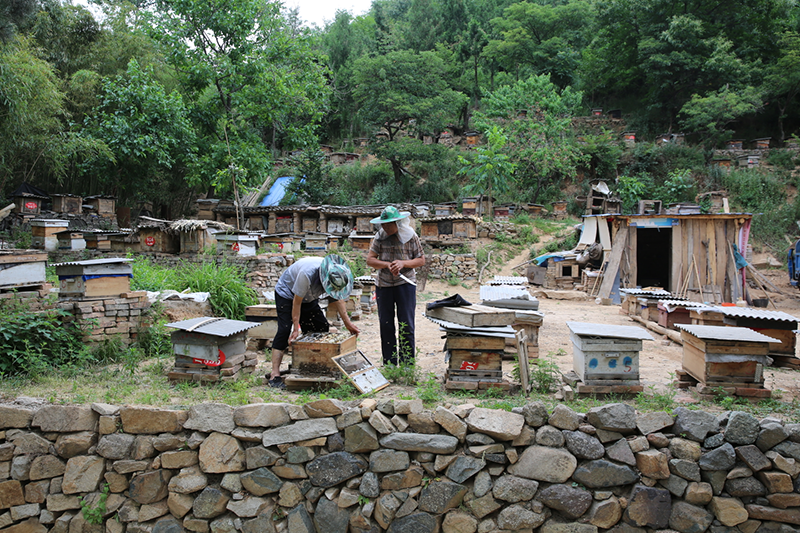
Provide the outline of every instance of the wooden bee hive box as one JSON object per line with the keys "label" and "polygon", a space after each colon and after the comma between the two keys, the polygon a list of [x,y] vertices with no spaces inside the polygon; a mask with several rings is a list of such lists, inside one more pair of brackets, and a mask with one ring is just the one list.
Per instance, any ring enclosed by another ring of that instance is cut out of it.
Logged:
{"label": "wooden bee hive box", "polygon": [[292,358],[291,371],[301,374],[330,374],[339,375],[340,371],[331,358],[356,350],[357,337],[346,333],[313,333],[304,336],[292,343]]}

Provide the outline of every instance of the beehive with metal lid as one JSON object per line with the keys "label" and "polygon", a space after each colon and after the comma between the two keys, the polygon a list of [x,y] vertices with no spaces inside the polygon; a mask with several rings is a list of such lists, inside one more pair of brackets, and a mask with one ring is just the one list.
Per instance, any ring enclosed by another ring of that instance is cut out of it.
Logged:
{"label": "beehive with metal lid", "polygon": [[99,259],[59,263],[54,265],[59,281],[59,298],[80,298],[84,299],[116,297],[123,293],[130,291],[130,280],[133,276],[132,259],[122,258],[106,258]]}
{"label": "beehive with metal lid", "polygon": [[234,320],[216,317],[200,317],[167,324],[165,326],[178,330],[171,333],[171,339],[175,356],[175,364],[173,369],[168,375],[169,379],[175,381],[217,381],[226,377],[234,378],[245,363],[246,335],[249,329],[256,327],[259,323]]}
{"label": "beehive with metal lid", "polygon": [[577,322],[567,322],[573,345],[573,358],[574,370],[585,383],[594,380],[639,380],[639,356],[643,340],[653,340],[652,336],[644,329],[633,326],[622,326]]}

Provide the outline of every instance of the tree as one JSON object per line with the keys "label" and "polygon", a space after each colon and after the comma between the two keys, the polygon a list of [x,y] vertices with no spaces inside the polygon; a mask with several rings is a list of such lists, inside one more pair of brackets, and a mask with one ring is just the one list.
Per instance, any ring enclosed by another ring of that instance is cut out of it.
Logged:
{"label": "tree", "polygon": [[576,173],[576,168],[585,159],[572,138],[571,117],[581,102],[581,93],[573,91],[568,87],[560,92],[547,75],[529,77],[511,86],[501,88],[487,95],[483,102],[484,106],[480,114],[476,114],[476,123],[487,129],[501,122],[508,137],[507,153],[516,165],[515,178],[521,194],[520,199],[538,200],[553,187],[552,194],[561,194],[560,188],[554,187],[564,179],[571,179]]}
{"label": "tree", "polygon": [[778,113],[778,126],[780,134],[779,140],[781,145],[785,139],[784,120],[787,115],[787,111],[794,102],[795,98],[800,92],[800,35],[795,31],[788,31],[780,36],[780,45],[781,53],[777,61],[769,66],[766,71],[765,87],[768,94],[776,105]]}
{"label": "tree", "polygon": [[779,0],[746,0],[725,6],[714,0],[694,0],[686,2],[662,2],[658,0],[608,0],[597,4],[595,37],[583,53],[583,65],[581,69],[581,88],[596,101],[624,102],[630,107],[635,101],[656,120],[668,122],[668,130],[681,108],[694,94],[702,94],[718,90],[728,84],[752,84],[763,63],[771,63],[778,54],[776,35],[793,23],[793,5]]}
{"label": "tree", "polygon": [[475,156],[470,160],[459,155],[459,160],[463,166],[459,173],[470,177],[470,183],[463,189],[466,194],[487,194],[491,199],[495,193],[501,195],[510,191],[514,180],[513,175],[516,165],[512,163],[509,156],[502,152],[508,141],[507,136],[497,126],[493,126],[486,134],[488,141],[487,145],[477,148]]}
{"label": "tree", "polygon": [[[203,135],[199,144],[200,157],[192,175],[193,183],[214,186],[219,193],[235,188],[228,177],[234,176],[239,185],[260,183],[271,168],[272,150],[300,148],[316,144],[315,130],[326,108],[329,92],[325,79],[326,71],[317,54],[313,53],[307,36],[297,32],[295,25],[285,23],[280,12],[280,3],[266,0],[157,0],[158,8],[154,14],[154,37],[164,45],[169,60],[178,70]],[[231,168],[239,169],[225,178]]]}
{"label": "tree", "polygon": [[[388,141],[376,143],[375,153],[391,162],[395,179],[398,184],[402,181],[406,163],[415,158],[429,159],[435,156],[436,147],[424,144],[420,138],[424,135],[438,136],[444,127],[458,116],[460,110],[467,100],[465,95],[449,88],[445,77],[446,69],[443,60],[433,52],[416,53],[405,51],[389,53],[383,56],[359,58],[354,67],[355,99],[359,107],[359,115],[363,122],[377,129],[383,128],[388,135]],[[401,138],[411,135],[414,139]]]}
{"label": "tree", "polygon": [[702,96],[696,94],[681,108],[682,125],[685,131],[699,135],[700,143],[709,149],[714,148],[718,143],[731,135],[732,131],[727,126],[744,116],[756,113],[763,108],[762,95],[761,91],[750,86],[739,89],[735,89],[725,86],[721,90]]}
{"label": "tree", "polygon": [[67,130],[65,120],[64,94],[60,89],[60,83],[51,65],[39,57],[30,39],[16,36],[10,43],[0,45],[0,192],[9,183],[27,181],[44,187],[51,181],[59,182],[67,175],[73,157],[79,154],[95,153],[104,151],[104,145],[85,140]]}
{"label": "tree", "polygon": [[5,0],[0,6],[0,41],[7,42],[14,36],[19,26],[25,23],[28,18],[33,14],[38,4],[38,0]]}
{"label": "tree", "polygon": [[142,70],[136,60],[130,60],[127,75],[106,79],[103,84],[101,101],[95,116],[88,119],[84,135],[101,141],[109,147],[113,156],[91,158],[85,165],[86,175],[92,179],[100,190],[118,196],[121,200],[134,203],[152,202],[157,205],[168,205],[178,191],[185,189],[185,177],[195,159],[195,133],[181,96],[176,92],[169,94],[155,81],[150,70]]}
{"label": "tree", "polygon": [[583,0],[569,0],[563,3],[549,3],[521,2],[513,4],[506,9],[503,16],[495,19],[491,22],[498,30],[503,39],[492,39],[487,48],[486,54],[495,58],[510,71],[516,71],[521,66],[528,66],[534,74],[549,74],[557,86],[564,87],[572,83],[580,58],[580,52],[586,43],[586,35],[591,23],[593,11],[589,3]]}

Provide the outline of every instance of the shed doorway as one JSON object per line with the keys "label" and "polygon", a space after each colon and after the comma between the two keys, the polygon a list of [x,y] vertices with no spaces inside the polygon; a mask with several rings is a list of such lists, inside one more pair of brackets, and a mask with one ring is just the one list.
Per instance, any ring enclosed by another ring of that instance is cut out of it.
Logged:
{"label": "shed doorway", "polygon": [[636,285],[640,287],[660,287],[667,291],[671,286],[670,281],[670,275],[672,259],[672,228],[637,228],[637,249],[636,256],[637,266],[636,270],[637,274]]}

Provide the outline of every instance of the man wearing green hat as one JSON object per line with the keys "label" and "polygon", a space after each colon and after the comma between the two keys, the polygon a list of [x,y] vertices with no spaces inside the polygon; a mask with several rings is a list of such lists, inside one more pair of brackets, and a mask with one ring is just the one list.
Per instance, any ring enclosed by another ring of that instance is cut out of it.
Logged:
{"label": "man wearing green hat", "polygon": [[276,285],[275,294],[278,328],[272,346],[272,368],[268,383],[270,387],[281,388],[285,387],[280,376],[280,366],[286,348],[303,333],[320,332],[328,332],[330,326],[319,305],[319,297],[326,293],[334,299],[332,303],[336,308],[347,329],[356,336],[361,332],[350,320],[347,314],[345,303],[352,289],[354,279],[349,267],[339,255],[330,255],[325,257],[308,257],[300,259],[283,272]]}
{"label": "man wearing green hat", "polygon": [[[376,234],[371,243],[367,258],[367,265],[379,271],[376,283],[376,298],[379,320],[383,364],[412,364],[415,356],[415,314],[416,298],[415,269],[425,264],[424,254],[419,238],[409,222],[409,212],[400,212],[395,206],[386,206],[380,216],[370,221],[374,224],[380,224],[381,228]],[[395,325],[395,310],[400,333],[397,337]]]}

